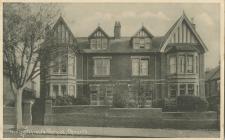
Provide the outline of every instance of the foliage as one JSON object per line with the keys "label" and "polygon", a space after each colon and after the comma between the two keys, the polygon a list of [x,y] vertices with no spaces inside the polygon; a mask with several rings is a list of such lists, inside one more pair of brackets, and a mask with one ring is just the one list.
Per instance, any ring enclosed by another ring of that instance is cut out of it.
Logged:
{"label": "foliage", "polygon": [[30,81],[37,77],[40,73],[39,66],[38,67],[40,58],[39,59],[40,42],[44,39],[45,35],[45,27],[51,23],[53,23],[52,20],[57,14],[56,10],[58,9],[53,6],[42,4],[38,4],[16,3],[5,3],[3,6],[3,58],[4,72],[6,72],[9,77],[10,81],[10,85],[14,94],[16,95],[16,109],[17,123],[16,125],[17,129],[21,129],[22,125],[22,94],[23,90]]}
{"label": "foliage", "polygon": [[69,96],[57,96],[56,99],[53,100],[53,105],[56,106],[57,106],[72,105],[75,99],[73,98],[75,97]]}
{"label": "foliage", "polygon": [[179,111],[197,111],[199,112],[206,111],[208,107],[208,103],[207,100],[206,100],[203,98],[196,96],[178,96],[177,99],[177,107]]}
{"label": "foliage", "polygon": [[76,105],[89,105],[90,103],[90,99],[87,97],[83,95],[82,96],[78,96],[74,101],[73,104]]}
{"label": "foliage", "polygon": [[15,107],[15,101],[14,100],[10,100],[6,105],[6,106],[11,107]]}
{"label": "foliage", "polygon": [[209,104],[208,109],[208,110],[213,111],[218,111],[220,103],[220,101],[219,96],[210,96],[212,97],[208,97],[207,100]]}
{"label": "foliage", "polygon": [[164,108],[164,99],[155,99],[154,101],[153,99],[152,106],[155,108]]}
{"label": "foliage", "polygon": [[119,108],[123,108],[127,107],[128,101],[126,94],[122,93],[121,94],[117,93],[113,95],[113,107]]}

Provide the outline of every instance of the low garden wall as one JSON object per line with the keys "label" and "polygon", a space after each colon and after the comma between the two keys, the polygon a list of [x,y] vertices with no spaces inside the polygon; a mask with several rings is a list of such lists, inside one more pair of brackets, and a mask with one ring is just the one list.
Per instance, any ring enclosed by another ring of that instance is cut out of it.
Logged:
{"label": "low garden wall", "polygon": [[84,105],[62,106],[54,106],[54,107],[49,104],[45,110],[48,110],[45,114],[44,124],[47,125],[70,126],[81,126],[104,127],[116,127],[139,128],[164,128],[187,129],[216,129],[218,123],[217,118],[217,114],[214,112],[197,112],[193,113],[187,112],[162,112],[162,108],[111,108],[107,106],[88,106]]}
{"label": "low garden wall", "polygon": [[3,107],[3,124],[7,124],[12,125],[16,124],[16,112],[15,107]]}

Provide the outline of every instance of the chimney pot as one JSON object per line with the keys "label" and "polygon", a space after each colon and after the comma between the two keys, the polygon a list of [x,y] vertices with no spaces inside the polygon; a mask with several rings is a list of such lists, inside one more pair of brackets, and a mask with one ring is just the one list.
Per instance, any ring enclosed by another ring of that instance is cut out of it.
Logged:
{"label": "chimney pot", "polygon": [[120,39],[121,35],[121,25],[119,21],[115,21],[114,32],[114,38],[116,39]]}

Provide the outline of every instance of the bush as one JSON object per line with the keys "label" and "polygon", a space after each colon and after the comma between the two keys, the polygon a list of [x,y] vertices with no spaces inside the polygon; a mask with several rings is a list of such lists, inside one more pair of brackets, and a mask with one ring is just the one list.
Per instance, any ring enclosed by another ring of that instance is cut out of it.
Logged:
{"label": "bush", "polygon": [[208,97],[207,100],[209,104],[208,109],[208,110],[213,111],[218,111],[220,103],[220,101],[219,96],[210,96],[212,97]]}
{"label": "bush", "polygon": [[74,100],[73,104],[76,105],[89,105],[90,103],[90,99],[88,97],[84,96],[79,96]]}
{"label": "bush", "polygon": [[164,108],[164,99],[155,99],[154,101],[153,99],[152,106],[154,108]]}
{"label": "bush", "polygon": [[208,107],[208,103],[207,100],[204,99],[197,96],[178,96],[177,99],[177,109],[180,111],[197,111],[199,112],[206,111]]}
{"label": "bush", "polygon": [[117,93],[113,95],[113,107],[119,108],[123,108],[127,107],[128,103],[127,96],[124,94],[122,94],[124,93],[120,94]]}
{"label": "bush", "polygon": [[8,107],[15,107],[15,101],[14,100],[10,100],[6,105]]}
{"label": "bush", "polygon": [[58,106],[68,105],[72,105],[74,101],[75,100],[73,96],[57,96],[56,99],[53,99],[53,105]]}

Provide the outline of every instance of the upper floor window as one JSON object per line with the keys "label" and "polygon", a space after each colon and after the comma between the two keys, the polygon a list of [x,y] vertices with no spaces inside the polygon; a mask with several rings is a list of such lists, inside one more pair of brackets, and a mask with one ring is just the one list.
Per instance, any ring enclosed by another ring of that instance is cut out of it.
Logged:
{"label": "upper floor window", "polygon": [[185,71],[185,56],[184,55],[181,55],[178,57],[179,59],[178,58],[179,62],[179,71],[180,73],[184,73]]}
{"label": "upper floor window", "polygon": [[153,35],[143,26],[142,25],[141,30],[140,28],[132,38],[132,42],[134,50],[135,49],[146,49],[150,48],[152,43],[152,39]]}
{"label": "upper floor window", "polygon": [[176,73],[176,56],[170,56],[169,60],[169,64],[170,74],[172,74]]}
{"label": "upper floor window", "polygon": [[148,74],[148,66],[149,60],[146,58],[132,58],[132,75],[135,76],[147,76]]}
{"label": "upper floor window", "polygon": [[90,42],[91,49],[106,49],[108,45],[108,40],[105,38],[98,38],[94,39],[91,39],[90,41],[91,43]]}
{"label": "upper floor window", "polygon": [[188,56],[187,57],[187,72],[189,73],[193,73],[193,57],[194,56],[190,55]]}
{"label": "upper floor window", "polygon": [[53,69],[53,74],[66,74],[67,72],[67,57],[64,57],[60,58],[56,58],[56,59],[53,63],[52,67]]}
{"label": "upper floor window", "polygon": [[[188,55],[183,54],[181,55],[173,55],[169,56],[169,62],[168,60],[169,66],[169,73],[172,74],[178,73],[179,74],[190,73],[194,73],[194,70],[195,68],[196,70],[195,72],[198,73],[198,70],[197,69],[200,68],[196,65],[199,65],[197,58],[198,57],[194,57],[194,55],[192,55],[188,54]],[[193,59],[196,58],[196,60]]]}
{"label": "upper floor window", "polygon": [[174,98],[176,97],[177,93],[177,85],[175,84],[171,85],[169,85],[169,97]]}
{"label": "upper floor window", "polygon": [[94,75],[99,76],[106,76],[110,75],[110,58],[95,58],[94,61]]}

